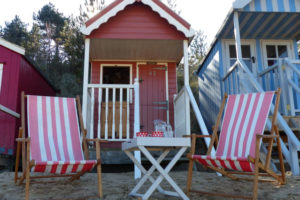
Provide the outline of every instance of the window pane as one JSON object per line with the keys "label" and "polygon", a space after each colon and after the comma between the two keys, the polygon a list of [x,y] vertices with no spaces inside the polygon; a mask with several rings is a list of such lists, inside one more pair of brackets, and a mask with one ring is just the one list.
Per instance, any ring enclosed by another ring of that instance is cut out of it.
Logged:
{"label": "window pane", "polygon": [[288,57],[287,51],[287,47],[284,45],[278,45],[278,56],[281,58]]}
{"label": "window pane", "polygon": [[276,58],[276,50],[274,45],[267,45],[266,47],[267,53],[267,57],[270,58]]}
{"label": "window pane", "polygon": [[275,60],[268,60],[268,66],[271,66],[275,64]]}
{"label": "window pane", "polygon": [[251,56],[250,49],[250,45],[242,45],[241,49],[242,47],[242,57],[245,58],[250,58]]}
{"label": "window pane", "polygon": [[130,84],[130,71],[129,67],[103,67],[103,79],[102,83],[105,84]]}
{"label": "window pane", "polygon": [[236,52],[235,45],[229,45],[229,48],[230,58],[236,58]]}

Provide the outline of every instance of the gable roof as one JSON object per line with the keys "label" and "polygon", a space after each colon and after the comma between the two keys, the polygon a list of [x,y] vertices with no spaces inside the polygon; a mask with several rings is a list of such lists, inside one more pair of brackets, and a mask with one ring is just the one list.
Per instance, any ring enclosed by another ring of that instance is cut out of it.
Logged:
{"label": "gable roof", "polygon": [[90,35],[93,30],[98,29],[101,25],[105,23],[111,18],[118,14],[121,11],[125,9],[125,7],[136,2],[140,2],[144,4],[149,6],[153,11],[158,13],[161,17],[165,19],[179,31],[183,33],[187,38],[193,37],[194,33],[194,30],[192,29],[190,24],[183,19],[159,0],[116,0],[100,12],[86,22],[84,26],[81,27],[81,32],[85,35]]}
{"label": "gable roof", "polygon": [[5,47],[13,51],[22,55],[25,55],[25,50],[24,48],[12,43],[7,41],[0,37],[0,45]]}

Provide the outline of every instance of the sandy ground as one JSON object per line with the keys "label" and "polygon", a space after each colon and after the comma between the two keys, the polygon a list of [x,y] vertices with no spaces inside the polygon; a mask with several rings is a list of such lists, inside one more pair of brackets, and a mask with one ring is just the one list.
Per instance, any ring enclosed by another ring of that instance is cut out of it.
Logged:
{"label": "sandy ground", "polygon": [[[54,183],[35,183],[30,186],[30,199],[41,200],[47,199],[51,200],[74,199],[74,200],[97,199],[97,177],[95,173],[90,173],[85,175],[79,180],[77,180],[71,183],[60,182]],[[218,177],[215,173],[199,172],[194,172],[193,181],[193,189],[198,189],[212,191],[214,192],[221,191],[243,195],[247,195],[251,194],[252,188],[252,182],[245,181],[241,182],[237,182],[224,177]],[[133,178],[133,172],[128,173],[103,173],[103,185],[104,199],[112,200],[125,199],[138,199],[136,198],[127,196],[136,183]],[[269,200],[274,199],[300,199],[300,177],[287,176],[287,185],[277,186],[270,183],[259,183],[259,199]],[[24,191],[25,185],[14,185],[13,178],[14,174],[9,172],[0,173],[0,200],[15,200],[24,199]],[[183,189],[185,188],[187,171],[180,171],[178,172],[171,172],[170,175],[178,184]],[[158,192],[154,192],[150,199],[157,200],[161,200],[166,199],[171,200],[180,199],[175,197],[166,197]],[[196,194],[192,194],[190,199],[225,199],[221,197],[213,197]],[[162,182],[161,186],[166,189],[170,189],[170,186],[166,182]],[[149,182],[146,187],[150,185]]]}

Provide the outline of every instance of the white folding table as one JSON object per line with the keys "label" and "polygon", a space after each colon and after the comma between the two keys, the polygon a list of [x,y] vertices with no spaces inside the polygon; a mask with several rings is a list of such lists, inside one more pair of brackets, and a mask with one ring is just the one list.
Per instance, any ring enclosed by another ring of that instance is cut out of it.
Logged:
{"label": "white folding table", "polygon": [[[156,189],[160,192],[165,195],[175,196],[180,197],[185,200],[189,199],[186,195],[169,175],[170,171],[186,150],[191,144],[190,138],[172,138],[150,137],[137,137],[126,142],[122,143],[122,149],[127,155],[141,171],[144,175],[138,182],[137,184],[129,194],[131,196],[136,196],[140,197],[144,200],[149,198]],[[148,171],[137,161],[132,152],[138,150],[140,150],[144,155],[148,159],[152,165]],[[173,157],[165,169],[159,164],[166,158],[166,157],[170,151],[176,149],[177,153]],[[152,184],[144,194],[139,194],[138,191],[144,184],[148,179]],[[163,189],[160,184],[164,178],[172,187],[175,191],[167,191]],[[156,160],[150,152],[153,151],[160,151],[161,153]],[[155,180],[151,175],[156,169],[160,174]]]}

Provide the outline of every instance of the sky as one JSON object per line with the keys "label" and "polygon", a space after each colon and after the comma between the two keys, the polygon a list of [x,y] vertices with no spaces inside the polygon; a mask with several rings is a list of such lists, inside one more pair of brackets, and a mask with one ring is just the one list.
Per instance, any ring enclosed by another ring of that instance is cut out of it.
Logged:
{"label": "sky", "polygon": [[[207,42],[208,46],[211,43],[222,24],[232,5],[233,0],[177,0],[177,9],[181,11],[181,17],[182,17],[191,24],[193,29],[197,30],[201,29],[207,37]],[[30,25],[32,24],[33,13],[37,13],[44,5],[50,2],[55,5],[58,10],[66,16],[73,15],[75,16],[79,14],[79,9],[80,5],[84,3],[85,0],[6,0],[2,0],[0,8],[0,25],[4,27],[5,22],[9,22],[13,19],[15,15],[19,15],[22,21]],[[107,4],[113,0],[106,0]]]}

